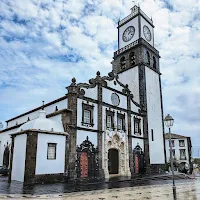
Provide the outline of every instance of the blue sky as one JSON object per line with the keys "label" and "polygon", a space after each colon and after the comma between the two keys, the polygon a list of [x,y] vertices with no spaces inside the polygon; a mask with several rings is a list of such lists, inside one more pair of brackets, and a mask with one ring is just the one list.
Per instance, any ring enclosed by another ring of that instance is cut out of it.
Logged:
{"label": "blue sky", "polygon": [[[0,115],[0,121],[4,121],[10,118],[41,105],[42,101],[48,102],[65,95],[66,91],[65,87],[70,83],[72,77],[76,77],[78,82],[86,82],[89,78],[94,77],[97,70],[101,70],[101,74],[106,75],[111,69],[111,64],[113,53],[117,48],[117,20],[130,14],[130,9],[133,5],[132,1],[116,0],[41,0],[19,0],[15,1],[11,0],[0,0]],[[178,134],[191,136],[194,149],[194,156],[196,156],[200,150],[200,127],[199,123],[200,117],[200,52],[200,0],[189,0],[185,1],[179,0],[143,0],[139,0],[140,6],[147,15],[153,18],[155,29],[155,46],[160,52],[161,57],[160,64],[162,75],[164,114],[170,113],[174,117],[175,121],[172,131]]]}

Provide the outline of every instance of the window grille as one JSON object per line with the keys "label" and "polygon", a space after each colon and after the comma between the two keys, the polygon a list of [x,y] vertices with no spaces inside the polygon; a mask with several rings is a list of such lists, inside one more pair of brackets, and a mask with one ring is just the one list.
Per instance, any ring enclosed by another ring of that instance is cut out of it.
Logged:
{"label": "window grille", "polygon": [[123,120],[120,118],[118,118],[117,123],[118,130],[122,130],[123,126]]}
{"label": "window grille", "polygon": [[91,123],[90,116],[91,118],[90,114],[91,114],[89,110],[84,110],[84,123],[88,123],[87,124]]}
{"label": "window grille", "polygon": [[54,143],[48,143],[47,155],[47,159],[51,159],[52,160],[56,159],[56,145],[58,144]]}
{"label": "window grille", "polygon": [[107,118],[107,127],[110,128],[112,127],[112,117],[108,115]]}

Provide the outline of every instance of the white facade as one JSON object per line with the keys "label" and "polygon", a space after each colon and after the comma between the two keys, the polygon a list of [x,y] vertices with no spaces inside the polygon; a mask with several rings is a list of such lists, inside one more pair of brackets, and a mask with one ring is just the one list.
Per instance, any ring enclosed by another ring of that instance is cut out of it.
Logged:
{"label": "white facade", "polygon": [[23,135],[17,135],[15,138],[14,144],[15,148],[13,155],[13,161],[12,170],[11,179],[14,180],[22,182],[24,182],[24,175],[26,151],[26,145],[27,135],[25,134],[21,134]]}
{"label": "white facade", "polygon": [[[37,151],[36,164],[36,175],[43,174],[49,174],[64,173],[65,159],[65,137],[67,136],[60,135],[46,134],[38,133]],[[47,159],[47,153],[48,143],[56,143],[56,159],[53,160]]]}
{"label": "white facade", "polygon": [[[178,163],[184,162],[188,164],[189,164],[189,158],[188,145],[187,138],[172,138],[173,145],[172,147],[173,155],[172,155]],[[169,139],[165,139],[166,155],[167,162],[171,161],[170,160],[170,152]],[[181,150],[184,150],[185,152],[185,154],[183,155],[181,155]],[[178,141],[184,141],[183,144],[185,145],[180,145],[180,142]],[[174,153],[175,151],[175,155]]]}
{"label": "white facade", "polygon": [[[148,126],[150,153],[150,163],[153,164],[164,164],[165,162],[164,147],[162,119],[161,98],[159,80],[159,75],[147,67],[145,69],[146,79],[146,83],[147,103]],[[152,136],[152,130],[153,132],[153,139]]]}

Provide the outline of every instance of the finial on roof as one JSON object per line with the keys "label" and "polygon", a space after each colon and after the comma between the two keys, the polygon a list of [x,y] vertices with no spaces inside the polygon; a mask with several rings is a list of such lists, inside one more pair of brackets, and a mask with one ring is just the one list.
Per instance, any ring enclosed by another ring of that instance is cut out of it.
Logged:
{"label": "finial on roof", "polygon": [[72,81],[71,86],[75,86],[76,84],[76,78],[74,76],[71,81],[71,83]]}
{"label": "finial on roof", "polygon": [[100,72],[98,70],[96,74],[98,76],[100,76]]}
{"label": "finial on roof", "polygon": [[42,101],[42,110],[44,110],[44,101]]}

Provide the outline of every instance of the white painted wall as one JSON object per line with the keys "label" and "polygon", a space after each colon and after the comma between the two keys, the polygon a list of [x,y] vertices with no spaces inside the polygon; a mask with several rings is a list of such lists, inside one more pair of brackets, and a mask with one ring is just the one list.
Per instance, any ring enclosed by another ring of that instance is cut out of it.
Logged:
{"label": "white painted wall", "polygon": [[[87,127],[82,125],[82,113],[83,115],[82,110],[82,103],[83,101],[86,105],[87,103],[87,101],[80,99],[78,99],[77,106],[77,126],[86,128],[95,129],[96,131],[97,127],[97,113],[98,115],[97,110],[97,104],[89,102],[89,105],[94,105],[93,115],[93,119],[94,125],[93,127]],[[91,96],[90,98],[92,98]]]}
{"label": "white painted wall", "polygon": [[[36,164],[36,175],[41,174],[49,174],[64,173],[65,159],[65,148],[66,136],[50,134],[46,134],[38,133],[37,153]],[[54,160],[49,160],[47,159],[47,155],[48,143],[57,143],[56,154],[56,159]]]}
{"label": "white painted wall", "polygon": [[[147,42],[153,46],[154,46],[153,39],[153,28],[142,16],[141,19],[141,37],[146,40]],[[145,37],[144,34],[143,30],[143,26],[145,26],[146,25],[148,27],[151,33],[151,41],[147,41]]]}
{"label": "white painted wall", "polygon": [[[165,163],[164,154],[163,134],[162,119],[161,105],[160,90],[159,79],[159,75],[147,67],[145,68],[146,78],[146,83],[147,101],[147,105],[148,125],[149,140],[150,154],[150,164],[161,164]],[[151,129],[153,129],[154,135],[154,141],[152,141],[151,134]]]}
{"label": "white painted wall", "polygon": [[[189,163],[189,156],[188,147],[187,138],[182,138],[178,139],[171,139],[174,140],[174,147],[171,148],[175,150],[175,156],[178,162],[185,162]],[[169,139],[165,139],[166,154],[166,158],[168,162],[170,158],[170,152]],[[180,160],[180,149],[185,149],[186,160]],[[185,146],[186,147],[179,147],[179,140],[184,140]]]}
{"label": "white painted wall", "polygon": [[62,115],[60,114],[58,115],[56,115],[52,117],[48,118],[49,119],[50,119],[57,122],[62,124]]}
{"label": "white painted wall", "polygon": [[87,97],[97,100],[98,99],[97,92],[97,85],[95,88],[91,88],[85,89],[87,88],[81,88],[84,89],[85,93],[85,95],[83,96]]}
{"label": "white painted wall", "polygon": [[132,139],[132,151],[139,143],[139,145],[142,149],[144,152],[144,140],[143,139],[133,138]]}
{"label": "white painted wall", "polygon": [[[20,124],[26,122],[27,122],[29,116],[30,121],[31,120],[37,118],[38,118],[40,109],[36,111],[31,113],[24,116],[18,118],[9,122],[8,123],[8,124],[6,128],[8,128],[12,127],[16,125],[16,123]],[[55,112],[56,105],[58,108],[58,110],[66,109],[68,106],[68,101],[69,100],[65,99],[64,100],[57,102],[56,103],[49,106],[45,107],[46,114],[49,114]]]}
{"label": "white painted wall", "polygon": [[120,82],[122,82],[124,84],[128,84],[129,88],[131,91],[134,97],[133,99],[138,103],[140,103],[139,96],[139,81],[138,66],[135,67],[130,69],[124,72],[119,74],[119,78]]}
{"label": "white painted wall", "polygon": [[93,143],[95,148],[97,145],[97,132],[93,132],[80,130],[77,130],[77,141],[76,145],[80,146],[78,145],[82,144],[83,141],[85,141],[87,136],[89,137],[89,141],[92,142],[92,145]]}
{"label": "white painted wall", "polygon": [[0,166],[4,165],[3,164],[3,159],[4,149],[5,149],[4,145],[7,145],[7,141],[9,145],[11,144],[11,140],[10,135],[11,134],[16,132],[18,128],[17,128],[15,129],[14,129],[1,133],[0,136],[1,145],[0,150]]}
{"label": "white painted wall", "polygon": [[106,88],[103,88],[102,92],[103,94],[102,96],[103,102],[107,103],[111,105],[113,105],[111,101],[111,97],[112,93],[115,93],[119,96],[120,100],[120,104],[116,107],[118,107],[122,108],[127,109],[127,97],[116,92],[114,92]]}
{"label": "white painted wall", "polygon": [[[119,28],[119,49],[123,48],[125,46],[133,42],[139,38],[139,34],[138,23],[138,17],[136,17],[130,21]],[[125,30],[125,29],[129,27],[130,26],[134,26],[135,28],[135,32],[134,36],[130,41],[126,42],[123,41],[122,37]]]}
{"label": "white painted wall", "polygon": [[24,177],[25,165],[26,149],[27,135],[25,134],[21,134],[23,135],[17,135],[15,138],[14,143],[14,147],[13,160],[12,171],[11,180],[14,180],[24,182]]}

